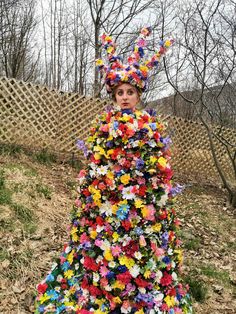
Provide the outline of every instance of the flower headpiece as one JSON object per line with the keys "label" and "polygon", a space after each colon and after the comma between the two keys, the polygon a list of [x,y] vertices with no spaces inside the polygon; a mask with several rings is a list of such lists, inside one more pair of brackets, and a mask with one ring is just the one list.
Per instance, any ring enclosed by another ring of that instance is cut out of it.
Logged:
{"label": "flower headpiece", "polygon": [[145,91],[147,87],[148,74],[151,69],[158,66],[161,58],[166,52],[169,47],[173,44],[173,40],[159,41],[159,47],[152,56],[145,57],[146,37],[150,36],[151,30],[150,26],[142,29],[139,36],[136,40],[134,44],[133,50],[131,54],[127,60],[128,64],[123,64],[120,56],[116,55],[116,46],[112,39],[112,37],[106,34],[101,35],[102,46],[106,51],[109,63],[109,65],[104,64],[102,59],[96,59],[96,65],[103,76],[107,87],[107,91],[111,92],[113,88],[117,86],[121,83],[129,83],[135,86],[141,91]]}

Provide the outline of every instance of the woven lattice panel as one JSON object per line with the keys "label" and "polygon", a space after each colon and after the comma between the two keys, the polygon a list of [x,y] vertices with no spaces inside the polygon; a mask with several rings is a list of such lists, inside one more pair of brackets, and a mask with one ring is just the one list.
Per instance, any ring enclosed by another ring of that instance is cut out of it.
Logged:
{"label": "woven lattice panel", "polygon": [[[188,121],[178,117],[169,116],[164,119],[168,121],[168,133],[170,134],[173,144],[173,161],[172,163],[175,170],[181,173],[191,174],[198,177],[213,178],[220,178],[215,167],[211,151],[207,132],[204,126],[199,123]],[[225,146],[215,138],[213,138],[216,156],[224,172],[228,178],[234,180],[233,167]],[[221,132],[226,140],[228,139],[232,144],[236,145],[236,130],[223,128]],[[215,128],[213,133],[217,133],[217,128]]]}
{"label": "woven lattice panel", "polygon": [[57,129],[58,111],[60,105],[59,102],[60,97],[59,92],[49,90],[45,87],[34,86],[33,84],[29,83],[18,82],[13,79],[10,80],[3,78],[0,81],[0,105],[1,103],[0,117],[1,125],[0,132],[1,141],[36,147],[48,146],[53,147],[55,146],[55,137]]}
{"label": "woven lattice panel", "polygon": [[100,99],[88,98],[74,93],[63,94],[60,112],[60,118],[58,122],[58,150],[67,152],[76,151],[76,140],[81,139],[83,140],[87,137],[91,122],[99,112],[102,112],[107,104],[106,101],[101,101]]}

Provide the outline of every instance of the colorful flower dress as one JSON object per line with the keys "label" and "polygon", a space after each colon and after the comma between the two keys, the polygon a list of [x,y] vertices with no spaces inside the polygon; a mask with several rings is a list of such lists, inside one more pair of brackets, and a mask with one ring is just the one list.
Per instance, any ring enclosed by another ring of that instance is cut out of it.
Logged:
{"label": "colorful flower dress", "polygon": [[36,308],[36,313],[79,313],[83,314],[132,313],[138,314],[147,313],[153,314],[158,313],[192,313],[188,289],[180,281],[178,277],[178,270],[182,260],[182,254],[176,232],[179,222],[176,218],[173,203],[174,189],[171,184],[172,173],[169,162],[170,158],[170,139],[164,135],[165,126],[153,112],[141,111],[120,110],[114,108],[98,116],[90,131],[90,135],[87,140],[88,147],[87,156],[89,162],[86,169],[80,171],[78,178],[78,195],[73,209],[70,230],[70,240],[64,247],[64,251],[47,276],[37,287]]}

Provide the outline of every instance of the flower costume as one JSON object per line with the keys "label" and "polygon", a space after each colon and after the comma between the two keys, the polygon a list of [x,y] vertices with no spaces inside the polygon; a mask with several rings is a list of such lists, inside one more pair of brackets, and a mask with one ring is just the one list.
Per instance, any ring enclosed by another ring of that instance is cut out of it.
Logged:
{"label": "flower costume", "polygon": [[178,271],[182,261],[182,254],[176,233],[179,223],[173,207],[173,198],[176,192],[171,183],[172,171],[169,163],[170,159],[169,138],[165,134],[165,127],[153,111],[123,110],[113,108],[98,116],[91,128],[87,143],[88,148],[86,152],[89,161],[87,167],[79,172],[78,179],[78,195],[73,209],[70,230],[70,240],[64,247],[64,251],[47,276],[37,287],[38,293],[36,300],[36,313],[70,313],[85,314],[132,313],[139,314],[144,313],[157,314],[192,313],[189,297],[188,290],[180,281],[178,277]]}
{"label": "flower costume", "polygon": [[[63,252],[45,279],[37,286],[36,313],[116,314],[120,313],[147,314],[191,314],[192,310],[187,287],[179,281],[178,272],[182,262],[182,254],[176,232],[179,224],[173,205],[173,198],[178,190],[171,185],[172,171],[170,165],[170,139],[165,134],[165,127],[153,111],[141,111],[112,107],[97,117],[92,126],[86,145],[80,141],[79,145],[83,150],[88,161],[87,167],[79,172],[78,179],[78,196],[75,201],[70,228],[70,240],[65,244]],[[161,42],[161,48],[152,57],[144,60],[144,48],[146,44],[146,38],[150,33],[150,28],[143,28],[126,66],[115,52],[116,48],[110,36],[103,34],[102,43],[107,52],[110,65],[105,65],[102,60],[97,60],[97,66],[102,73],[109,91],[123,82],[131,84],[139,91],[144,91],[146,87],[148,70],[158,65],[160,57],[170,45],[171,41]]]}

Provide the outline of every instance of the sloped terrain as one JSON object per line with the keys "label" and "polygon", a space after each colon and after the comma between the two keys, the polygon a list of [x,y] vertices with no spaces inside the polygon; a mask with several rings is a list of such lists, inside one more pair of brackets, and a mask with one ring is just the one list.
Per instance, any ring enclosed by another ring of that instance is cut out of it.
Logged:
{"label": "sloped terrain", "polygon": [[[76,170],[69,165],[56,163],[49,159],[26,155],[20,152],[9,152],[3,151],[0,156],[0,309],[0,313],[34,313],[34,303],[35,287],[50,269],[53,259],[59,255],[64,243],[67,239],[67,229],[70,219],[69,213],[72,207],[76,186]],[[188,179],[184,192],[176,199],[176,209],[182,224],[180,235],[182,239],[185,252],[185,258],[183,270],[183,276],[190,286],[192,292],[195,312],[207,314],[220,314],[233,313],[236,306],[236,284],[235,271],[236,249],[236,225],[231,211],[227,208],[226,199],[222,191],[218,187],[198,184]]]}

